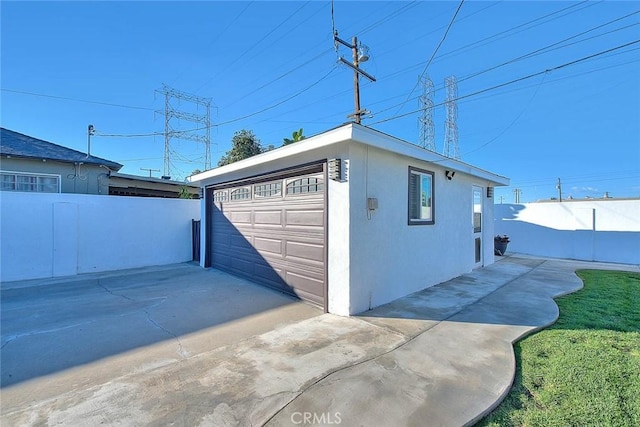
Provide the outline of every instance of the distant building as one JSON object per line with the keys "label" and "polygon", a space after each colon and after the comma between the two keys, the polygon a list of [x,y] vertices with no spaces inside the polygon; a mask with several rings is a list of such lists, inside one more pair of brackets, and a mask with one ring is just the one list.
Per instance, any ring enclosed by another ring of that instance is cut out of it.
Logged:
{"label": "distant building", "polygon": [[109,177],[109,193],[107,194],[121,196],[156,197],[169,198],[176,198],[180,197],[185,198],[184,194],[189,193],[193,199],[199,199],[199,185],[152,177],[145,177],[112,172]]}
{"label": "distant building", "polygon": [[0,190],[5,191],[94,194],[109,194],[109,175],[121,169],[123,165],[49,142],[0,127]]}

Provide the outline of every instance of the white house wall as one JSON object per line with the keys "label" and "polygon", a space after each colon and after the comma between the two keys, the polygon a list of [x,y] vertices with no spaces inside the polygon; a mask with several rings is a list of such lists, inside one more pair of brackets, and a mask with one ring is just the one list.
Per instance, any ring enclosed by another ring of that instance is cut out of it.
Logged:
{"label": "white house wall", "polygon": [[191,220],[200,218],[199,200],[193,200],[40,193],[2,192],[0,196],[0,281],[25,280],[184,262],[191,260]]}
{"label": "white house wall", "polygon": [[[359,144],[350,144],[349,158],[350,166],[349,186],[351,207],[350,222],[350,302],[349,313],[354,314],[391,301],[408,294],[450,279],[472,270],[474,266],[474,246],[472,220],[472,185],[481,185],[483,189],[483,214],[484,266],[493,263],[493,199],[486,199],[486,183],[459,172],[451,181],[446,179],[443,167]],[[434,172],[435,186],[434,200],[435,208],[435,225],[408,225],[408,169],[409,165]],[[367,215],[367,197],[378,198],[378,209]]]}

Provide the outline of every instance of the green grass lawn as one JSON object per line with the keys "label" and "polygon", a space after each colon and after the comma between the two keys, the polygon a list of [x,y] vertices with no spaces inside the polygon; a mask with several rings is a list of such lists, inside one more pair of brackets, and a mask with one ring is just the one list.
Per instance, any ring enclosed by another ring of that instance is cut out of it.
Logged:
{"label": "green grass lawn", "polygon": [[576,273],[584,281],[584,290],[556,299],[560,312],[559,319],[554,325],[524,339],[515,345],[517,368],[513,388],[500,406],[477,425],[486,426],[640,426],[640,273],[591,270],[583,270]]}

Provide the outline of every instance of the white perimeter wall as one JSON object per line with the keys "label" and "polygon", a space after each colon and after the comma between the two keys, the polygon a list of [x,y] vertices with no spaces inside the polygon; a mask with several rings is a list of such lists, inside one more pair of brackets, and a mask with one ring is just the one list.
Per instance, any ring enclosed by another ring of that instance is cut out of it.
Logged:
{"label": "white perimeter wall", "polygon": [[[452,180],[447,180],[442,167],[358,144],[350,144],[349,156],[350,232],[350,291],[349,314],[355,314],[471,271],[475,263],[475,250],[473,233],[472,194],[472,185],[480,185],[483,190],[483,237],[484,266],[494,262],[493,247],[493,199],[486,198],[486,182],[458,172]],[[435,172],[435,225],[408,225],[408,166],[412,166]],[[379,208],[367,216],[367,197],[378,198]],[[329,198],[330,214],[336,196],[330,186]],[[329,216],[330,225],[335,222],[335,217]]]}
{"label": "white perimeter wall", "polygon": [[640,264],[640,200],[601,200],[599,201],[584,201],[532,203],[524,204],[500,204],[495,206],[495,234],[508,234],[510,239],[508,251],[547,257],[634,264]]}
{"label": "white perimeter wall", "polygon": [[190,200],[67,194],[48,194],[9,192],[0,192],[0,281],[9,281],[52,277],[184,262],[191,260],[191,219],[200,219],[200,200]]}

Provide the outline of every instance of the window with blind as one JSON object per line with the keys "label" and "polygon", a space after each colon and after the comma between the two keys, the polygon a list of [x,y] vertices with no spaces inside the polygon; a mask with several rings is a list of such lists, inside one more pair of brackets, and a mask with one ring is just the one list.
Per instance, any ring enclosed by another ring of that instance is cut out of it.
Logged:
{"label": "window with blind", "polygon": [[409,188],[408,193],[408,225],[430,225],[435,223],[434,196],[434,173],[432,172],[412,167],[409,167],[408,184]]}

